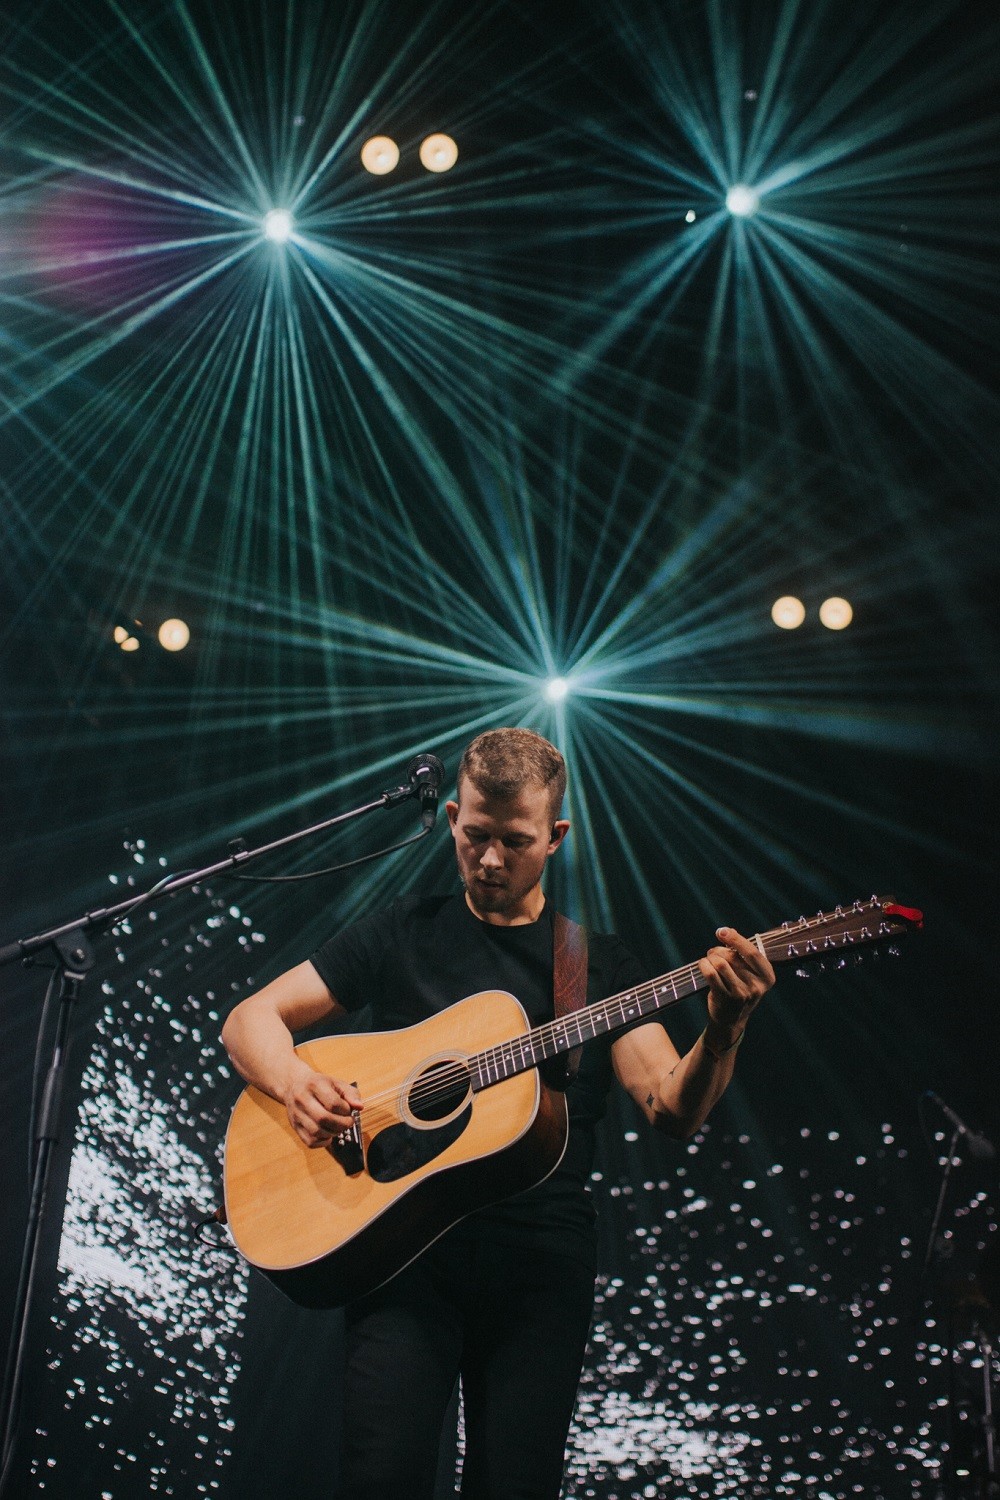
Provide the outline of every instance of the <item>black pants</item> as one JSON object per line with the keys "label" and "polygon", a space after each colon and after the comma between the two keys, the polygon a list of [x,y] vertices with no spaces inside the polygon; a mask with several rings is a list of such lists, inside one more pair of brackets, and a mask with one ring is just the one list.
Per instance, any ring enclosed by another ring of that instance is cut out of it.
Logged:
{"label": "black pants", "polygon": [[345,1500],[432,1500],[442,1424],[459,1371],[462,1378],[466,1444],[461,1493],[464,1500],[558,1500],[565,1446],[586,1344],[593,1299],[593,1271],[570,1257],[452,1236],[440,1242],[386,1286],[348,1308],[341,1493]]}

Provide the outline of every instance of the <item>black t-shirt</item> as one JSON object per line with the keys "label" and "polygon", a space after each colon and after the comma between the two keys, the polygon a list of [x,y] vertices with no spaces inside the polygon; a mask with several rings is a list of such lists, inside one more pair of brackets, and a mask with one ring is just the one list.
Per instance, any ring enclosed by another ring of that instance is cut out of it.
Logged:
{"label": "black t-shirt", "polygon": [[[337,1001],[351,1013],[370,1007],[370,1030],[392,1030],[418,1022],[468,996],[484,990],[506,990],[521,1002],[533,1026],[553,1016],[553,930],[551,909],[547,904],[537,922],[513,926],[494,925],[477,919],[461,894],[445,897],[406,897],[346,928],[318,949],[311,961]],[[543,1183],[500,1204],[477,1212],[452,1232],[460,1234],[488,1233],[492,1239],[556,1249],[590,1260],[593,1253],[593,1212],[587,1186],[593,1158],[595,1132],[613,1078],[609,1037],[595,1039],[584,1047],[579,1073],[568,1089],[569,1139],[562,1163]],[[616,937],[588,934],[588,1004],[637,985],[643,977],[636,960]]]}

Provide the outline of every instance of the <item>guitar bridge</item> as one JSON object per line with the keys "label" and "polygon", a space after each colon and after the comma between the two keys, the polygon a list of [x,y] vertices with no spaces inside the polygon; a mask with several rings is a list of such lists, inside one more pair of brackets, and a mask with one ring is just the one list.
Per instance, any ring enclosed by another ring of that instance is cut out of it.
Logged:
{"label": "guitar bridge", "polygon": [[329,1150],[349,1176],[357,1175],[364,1170],[365,1163],[360,1121],[360,1111],[352,1111],[352,1125],[334,1137],[330,1144]]}

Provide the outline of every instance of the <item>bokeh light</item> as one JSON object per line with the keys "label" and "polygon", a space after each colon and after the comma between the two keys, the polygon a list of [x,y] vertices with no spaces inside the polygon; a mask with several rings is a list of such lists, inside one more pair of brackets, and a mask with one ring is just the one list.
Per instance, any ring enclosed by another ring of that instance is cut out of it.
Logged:
{"label": "bokeh light", "polygon": [[771,617],[774,623],[782,629],[787,630],[795,629],[802,625],[805,618],[805,608],[801,600],[794,596],[782,596],[776,600],[771,609]]}
{"label": "bokeh light", "polygon": [[160,625],[158,632],[158,639],[161,646],[169,652],[177,652],[183,650],[189,643],[191,634],[190,629],[186,622],[178,618],[169,618]]}
{"label": "bokeh light", "polygon": [[421,142],[419,153],[421,162],[428,171],[440,173],[451,169],[457,160],[458,150],[456,142],[448,134],[437,133],[428,136]]}
{"label": "bokeh light", "polygon": [[853,620],[853,609],[848,600],[834,596],[825,600],[821,605],[819,611],[819,617],[822,624],[828,629],[838,631],[847,627]]}
{"label": "bokeh light", "polygon": [[385,175],[393,171],[399,162],[400,153],[397,143],[389,136],[379,135],[368,139],[362,147],[360,155],[362,164],[367,171],[374,175]]}

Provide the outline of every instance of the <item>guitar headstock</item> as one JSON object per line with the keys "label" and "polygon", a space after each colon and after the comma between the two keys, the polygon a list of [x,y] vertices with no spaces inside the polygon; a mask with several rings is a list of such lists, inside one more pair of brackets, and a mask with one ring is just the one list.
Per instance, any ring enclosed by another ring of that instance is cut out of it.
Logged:
{"label": "guitar headstock", "polygon": [[838,950],[854,949],[919,930],[923,927],[923,912],[901,905],[889,896],[872,896],[869,900],[838,907],[810,918],[802,917],[796,921],[783,923],[781,927],[759,935],[759,939],[769,960],[773,963],[795,960],[802,961],[821,959],[825,955]]}

